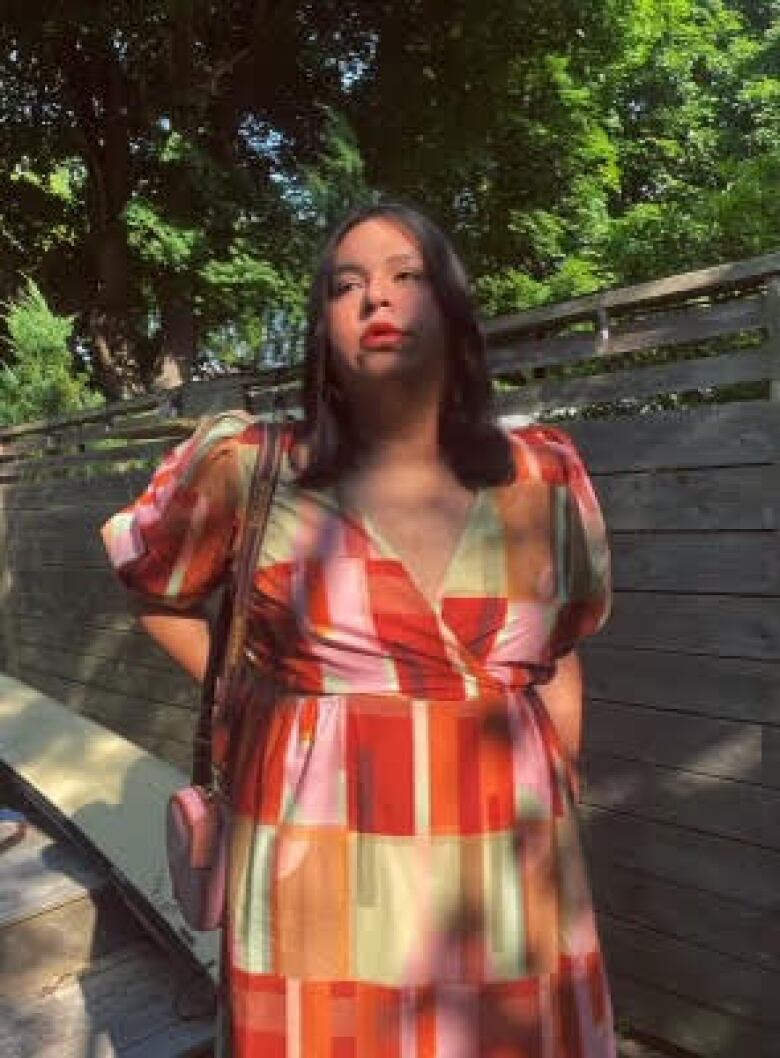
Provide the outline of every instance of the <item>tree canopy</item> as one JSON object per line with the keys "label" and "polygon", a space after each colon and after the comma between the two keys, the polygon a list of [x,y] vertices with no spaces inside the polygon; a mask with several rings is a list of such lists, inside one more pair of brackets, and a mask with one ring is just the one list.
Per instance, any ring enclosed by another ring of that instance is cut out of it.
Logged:
{"label": "tree canopy", "polygon": [[485,313],[508,311],[597,288],[762,252],[780,243],[780,6],[770,0],[449,0],[283,2],[273,0],[111,0],[98,6],[84,0],[7,0],[0,38],[0,300],[14,298],[31,275],[60,314],[74,317],[72,348],[103,394],[116,398],[186,377],[199,354],[236,361],[260,344],[272,318],[296,319],[314,252],[325,228],[352,202],[382,194],[415,201],[443,224],[465,256]]}

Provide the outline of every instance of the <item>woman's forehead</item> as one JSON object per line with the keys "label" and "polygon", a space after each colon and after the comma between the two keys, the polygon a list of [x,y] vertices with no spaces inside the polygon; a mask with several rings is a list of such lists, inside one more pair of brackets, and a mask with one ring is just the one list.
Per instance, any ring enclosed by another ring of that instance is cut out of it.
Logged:
{"label": "woman's forehead", "polygon": [[397,258],[400,262],[404,260],[420,260],[422,253],[421,248],[416,238],[397,221],[387,218],[368,218],[349,230],[336,247],[332,263],[333,267],[342,267],[350,263],[360,264],[383,263]]}

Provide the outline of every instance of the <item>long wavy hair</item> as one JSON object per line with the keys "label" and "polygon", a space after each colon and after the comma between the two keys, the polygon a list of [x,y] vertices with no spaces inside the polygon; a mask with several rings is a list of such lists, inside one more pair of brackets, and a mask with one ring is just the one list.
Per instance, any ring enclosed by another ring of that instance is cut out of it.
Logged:
{"label": "long wavy hair", "polygon": [[358,443],[352,425],[348,398],[339,385],[327,329],[327,308],[331,290],[333,262],[340,243],[350,230],[367,220],[379,218],[394,221],[417,241],[431,286],[443,316],[449,348],[449,362],[445,391],[440,410],[440,441],[442,453],[461,483],[470,488],[497,485],[511,481],[514,474],[509,441],[496,423],[491,382],[487,368],[484,339],[477,320],[464,267],[447,238],[433,222],[417,210],[403,204],[386,202],[354,208],[332,231],[324,247],[312,283],[309,300],[303,380],[303,422],[300,430],[308,445],[308,460],[298,479],[301,485],[315,487],[331,484],[355,463]]}

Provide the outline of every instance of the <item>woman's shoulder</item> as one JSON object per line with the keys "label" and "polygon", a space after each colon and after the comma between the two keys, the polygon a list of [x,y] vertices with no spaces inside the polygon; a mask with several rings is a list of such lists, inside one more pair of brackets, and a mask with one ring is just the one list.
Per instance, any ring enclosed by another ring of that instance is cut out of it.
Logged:
{"label": "woman's shoulder", "polygon": [[528,422],[512,427],[507,431],[513,451],[517,479],[544,481],[551,484],[567,484],[582,464],[582,460],[575,443],[567,431],[559,427],[535,422]]}

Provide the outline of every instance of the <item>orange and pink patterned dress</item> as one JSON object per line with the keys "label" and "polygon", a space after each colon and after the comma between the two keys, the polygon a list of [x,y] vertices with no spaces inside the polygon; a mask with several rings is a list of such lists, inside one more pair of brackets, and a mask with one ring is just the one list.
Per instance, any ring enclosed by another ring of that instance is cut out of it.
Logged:
{"label": "orange and pink patterned dress", "polygon": [[[286,456],[254,580],[242,684],[214,746],[228,768],[233,812],[229,897],[224,934],[225,1010],[221,1054],[235,1058],[613,1058],[615,1050],[610,1002],[576,825],[569,768],[535,685],[551,679],[557,659],[606,622],[611,598],[609,551],[603,518],[583,462],[566,432],[533,424],[511,432],[517,478],[510,485],[480,489],[436,601],[425,599],[403,562],[365,517],[340,505],[335,490],[300,488]],[[108,522],[103,532],[112,563],[131,590],[182,608],[198,603],[225,578],[262,427],[230,412],[207,421],[164,460],[143,496]]]}

